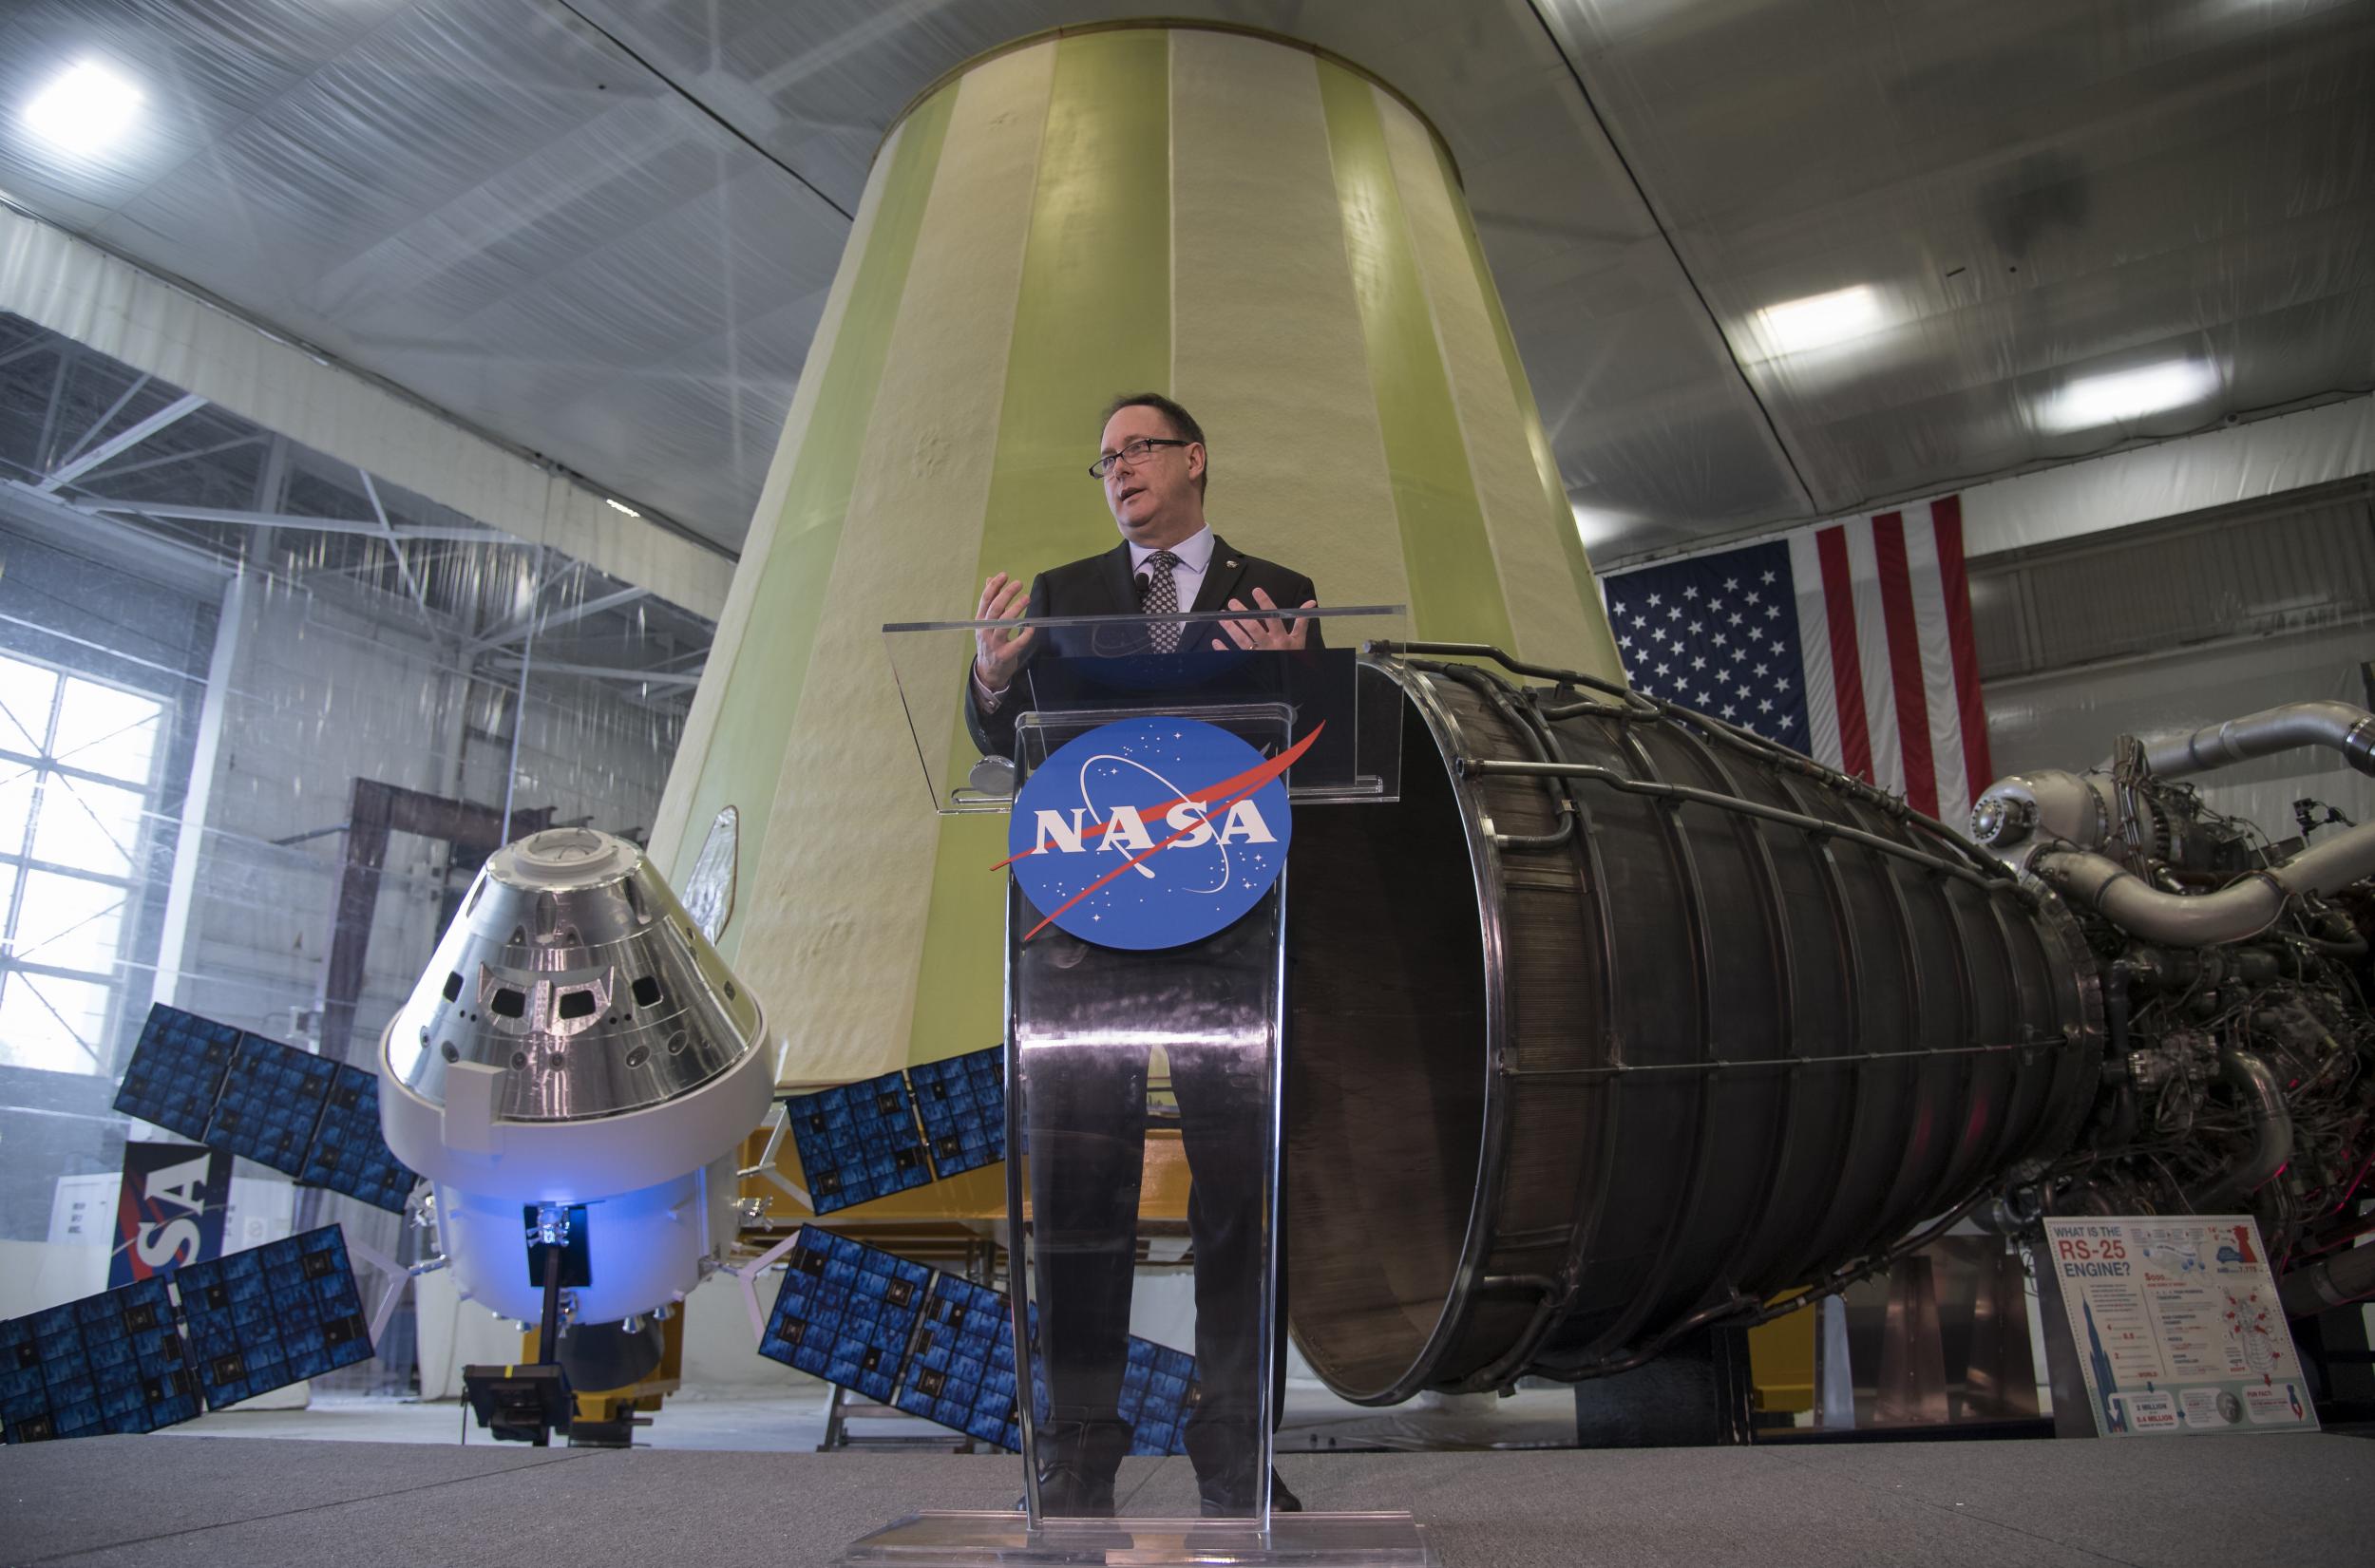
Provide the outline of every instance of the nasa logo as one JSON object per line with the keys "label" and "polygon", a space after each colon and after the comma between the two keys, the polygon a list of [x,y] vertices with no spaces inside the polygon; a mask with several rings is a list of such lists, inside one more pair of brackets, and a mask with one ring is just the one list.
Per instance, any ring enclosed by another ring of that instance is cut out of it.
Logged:
{"label": "nasa logo", "polygon": [[1025,782],[1011,815],[1007,861],[1027,898],[1044,916],[1023,938],[1035,937],[1049,924],[1096,945],[1141,951],[1175,947],[1219,932],[1244,915],[1272,887],[1283,867],[1292,827],[1283,775],[1320,733],[1320,726],[1277,758],[1264,759],[1250,745],[1221,728],[1186,718],[1149,718],[1106,725],[1061,746]]}

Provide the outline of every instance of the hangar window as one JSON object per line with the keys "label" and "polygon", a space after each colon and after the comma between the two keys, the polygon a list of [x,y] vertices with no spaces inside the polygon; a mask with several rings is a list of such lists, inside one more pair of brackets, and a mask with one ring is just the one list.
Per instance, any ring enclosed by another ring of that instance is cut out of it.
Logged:
{"label": "hangar window", "polygon": [[6,905],[0,950],[0,1062],[40,1069],[86,1073],[108,1070],[120,959],[148,874],[147,854],[158,773],[169,722],[164,701],[18,656],[0,655],[0,894]]}

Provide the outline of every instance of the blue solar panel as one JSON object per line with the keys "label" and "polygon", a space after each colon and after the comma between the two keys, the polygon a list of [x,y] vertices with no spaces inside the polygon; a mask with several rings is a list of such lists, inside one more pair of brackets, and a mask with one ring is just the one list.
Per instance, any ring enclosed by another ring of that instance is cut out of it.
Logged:
{"label": "blue solar panel", "polygon": [[379,1121],[376,1075],[180,1010],[154,1005],[115,1101],[116,1108],[228,1152],[392,1212],[402,1212],[418,1179],[388,1150]]}
{"label": "blue solar panel", "polygon": [[195,1417],[199,1406],[164,1279],[151,1278],[0,1324],[0,1418],[9,1444],[93,1435],[145,1432]]}
{"label": "blue solar panel", "polygon": [[1005,1111],[1002,1077],[1003,1048],[997,1047],[909,1068],[907,1074],[936,1174],[943,1180],[1005,1159]]}
{"label": "blue solar panel", "polygon": [[1130,1338],[1118,1413],[1134,1426],[1130,1454],[1162,1455],[1185,1452],[1184,1423],[1194,1405],[1197,1387],[1194,1356],[1134,1336]]}
{"label": "blue solar panel", "polygon": [[333,1225],[223,1257],[181,1266],[176,1277],[197,1377],[209,1408],[215,1409],[371,1356],[368,1324],[339,1228]]}
{"label": "blue solar panel", "polygon": [[804,1229],[787,1261],[786,1275],[770,1318],[759,1353],[888,1404],[925,1297],[933,1270],[810,1226]]}
{"label": "blue solar panel", "polygon": [[892,1072],[874,1079],[787,1099],[787,1114],[815,1213],[822,1215],[929,1182],[933,1178],[915,1122],[902,1074]]}
{"label": "blue solar panel", "polygon": [[932,1281],[913,1355],[902,1370],[893,1404],[902,1409],[1011,1450],[1019,1450],[1019,1423],[1011,1318],[1007,1296],[945,1274],[937,1274]]}
{"label": "blue solar panel", "polygon": [[326,1187],[389,1211],[402,1213],[417,1181],[415,1174],[397,1161],[387,1145],[380,1122],[377,1076],[349,1066],[339,1065],[304,1165],[294,1174],[300,1182]]}
{"label": "blue solar panel", "polygon": [[338,1064],[249,1032],[243,1035],[201,1142],[294,1176],[305,1167],[307,1153]]}
{"label": "blue solar panel", "polygon": [[242,1034],[238,1029],[159,1004],[152,1007],[114,1102],[116,1109],[195,1140],[201,1140]]}
{"label": "blue solar panel", "polygon": [[[1018,1388],[1007,1295],[809,1225],[791,1251],[760,1353],[984,1442],[1019,1448]],[[1133,1425],[1132,1454],[1184,1453],[1184,1424],[1198,1396],[1193,1355],[1131,1336],[1118,1413]],[[1037,1334],[1037,1313],[1032,1309],[1031,1332]]]}

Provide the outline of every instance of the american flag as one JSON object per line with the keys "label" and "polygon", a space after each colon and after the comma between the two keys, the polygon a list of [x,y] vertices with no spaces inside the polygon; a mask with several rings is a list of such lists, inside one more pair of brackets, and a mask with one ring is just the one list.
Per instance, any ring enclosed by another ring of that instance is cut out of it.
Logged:
{"label": "american flag", "polygon": [[1806,530],[1747,547],[1681,558],[1602,579],[1605,601],[1632,684],[1643,692],[1714,714],[1899,794],[1920,811],[1955,822],[1992,779],[1964,561],[1959,500],[1947,499]]}

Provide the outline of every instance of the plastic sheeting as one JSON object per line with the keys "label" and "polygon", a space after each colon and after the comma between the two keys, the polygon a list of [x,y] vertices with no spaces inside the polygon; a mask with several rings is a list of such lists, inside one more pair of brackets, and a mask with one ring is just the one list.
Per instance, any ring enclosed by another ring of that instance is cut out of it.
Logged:
{"label": "plastic sheeting", "polygon": [[1966,556],[1976,557],[2071,538],[2084,534],[2283,494],[2292,490],[2375,472],[2375,397],[2359,397],[2295,413],[1984,484],[1963,492]]}
{"label": "plastic sheeting", "polygon": [[292,437],[532,543],[549,544],[710,618],[723,604],[732,562],[723,555],[613,508],[600,495],[383,387],[315,357],[43,223],[0,209],[0,307]]}
{"label": "plastic sheeting", "polygon": [[[1370,0],[1180,0],[1180,13],[1279,28],[1340,51],[1399,87],[1444,130],[1569,488],[1627,556],[1759,525],[1840,514],[2366,386],[2375,315],[2374,93],[2375,32],[2350,0],[2132,4],[1843,7],[1821,0],[1508,0],[1487,5],[1378,5]],[[181,278],[724,541],[741,538],[881,132],[936,75],[1029,31],[1132,14],[1113,1],[577,0],[568,8],[451,0],[27,0],[0,27],[0,99],[15,103],[86,51],[141,78],[150,97],[142,134],[80,165],[0,130],[0,188],[79,234]],[[2216,382],[2212,396],[2117,424],[2057,431],[2038,410],[2080,377],[2175,361],[2199,364]],[[1845,342],[1781,342],[1764,311],[1854,286],[1871,290],[1872,317]]]}

